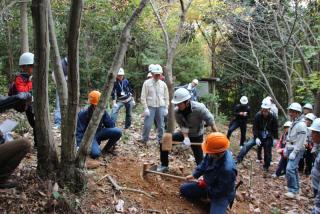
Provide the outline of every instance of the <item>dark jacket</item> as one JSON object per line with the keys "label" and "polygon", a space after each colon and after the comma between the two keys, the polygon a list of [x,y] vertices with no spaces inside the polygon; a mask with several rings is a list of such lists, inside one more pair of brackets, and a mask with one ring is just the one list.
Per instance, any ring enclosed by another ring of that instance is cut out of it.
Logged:
{"label": "dark jacket", "polygon": [[[111,94],[112,98],[112,100],[123,101],[124,101],[131,97],[134,92],[133,93],[133,89],[130,83],[127,79],[123,79],[122,81],[118,81],[114,82],[114,86]],[[124,92],[124,94],[121,94],[121,92]]]}
{"label": "dark jacket", "polygon": [[226,151],[223,157],[218,160],[214,160],[213,158],[206,155],[200,165],[198,165],[193,173],[194,178],[199,178],[202,174],[206,184],[209,193],[212,198],[217,198],[228,197],[229,199],[233,199],[235,195],[235,185],[237,173],[236,166],[230,151]]}
{"label": "dark jacket", "polygon": [[[238,104],[234,107],[233,111],[234,111],[233,115],[234,113],[234,119],[236,120],[243,121],[247,121],[248,117],[249,119],[250,111],[250,106],[246,104],[247,105]],[[247,112],[247,115],[245,116],[241,116],[240,113],[241,112]]]}
{"label": "dark jacket", "polygon": [[[81,146],[80,145],[81,142],[87,127],[89,123],[91,118],[90,113],[90,107],[83,110],[82,110],[78,113],[77,124],[76,136],[77,146]],[[98,126],[96,133],[98,133],[101,129],[106,128],[114,128],[115,126],[114,122],[113,121],[110,117],[106,111],[105,112]]]}
{"label": "dark jacket", "polygon": [[[278,123],[277,118],[273,115],[275,114],[269,113],[268,116],[265,118],[263,117],[260,111],[255,115],[254,121],[253,128],[254,139],[258,138],[262,141],[268,138],[278,139]],[[265,134],[268,136],[263,136]]]}

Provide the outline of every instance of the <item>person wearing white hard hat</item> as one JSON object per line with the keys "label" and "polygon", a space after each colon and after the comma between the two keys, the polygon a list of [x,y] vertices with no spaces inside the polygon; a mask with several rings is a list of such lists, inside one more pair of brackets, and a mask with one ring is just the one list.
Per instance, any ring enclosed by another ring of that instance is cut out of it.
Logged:
{"label": "person wearing white hard hat", "polygon": [[[14,84],[15,90],[14,90],[16,94],[19,94],[23,95],[23,96],[27,97],[27,104],[25,112],[29,123],[30,125],[34,130],[34,135],[35,147],[37,146],[36,139],[35,134],[36,136],[35,125],[35,117],[33,111],[32,104],[31,106],[32,88],[32,77],[34,61],[34,54],[33,54],[29,52],[25,52],[20,56],[19,61],[19,65],[21,70],[19,75],[17,76],[16,76]],[[11,95],[15,95],[15,94],[11,94]]]}
{"label": "person wearing white hard hat", "polygon": [[141,94],[141,102],[144,108],[144,124],[141,138],[139,141],[144,144],[148,143],[150,131],[154,120],[156,120],[158,133],[157,136],[157,141],[160,142],[162,138],[164,131],[164,117],[168,114],[169,100],[169,94],[167,86],[165,82],[161,80],[161,75],[163,72],[162,67],[158,64],[151,64],[148,71],[152,73],[152,78],[147,80],[143,84]]}
{"label": "person wearing white hard hat", "polygon": [[242,147],[243,146],[246,139],[247,121],[249,117],[250,113],[250,107],[248,104],[248,99],[246,96],[242,96],[240,99],[240,104],[237,104],[234,108],[233,113],[234,111],[234,115],[229,125],[227,136],[229,140],[233,131],[240,127],[241,136],[240,141],[240,147]]}
{"label": "person wearing white hard hat", "polygon": [[[307,137],[305,145],[305,149],[304,154],[299,163],[299,169],[298,167],[299,172],[303,173],[307,176],[309,176],[311,172],[312,166],[314,161],[314,157],[312,153],[313,145],[313,143],[311,137],[311,131],[307,130]],[[310,127],[313,122],[316,118],[316,116],[312,113],[307,113],[304,118],[304,122],[305,122],[307,127]]]}
{"label": "person wearing white hard hat", "polygon": [[303,113],[305,116],[309,113],[312,113],[313,109],[313,108],[312,104],[308,103],[306,103],[303,107]]}
{"label": "person wearing white hard hat", "polygon": [[262,160],[262,147],[264,151],[264,160],[263,171],[268,172],[272,158],[272,151],[273,143],[277,138],[278,140],[278,122],[277,117],[273,114],[272,114],[270,110],[271,108],[271,102],[268,100],[264,99],[262,102],[261,109],[255,116],[253,126],[253,133],[255,142],[258,147],[257,154],[257,158],[259,162]]}
{"label": "person wearing white hard hat", "polygon": [[198,93],[196,87],[198,86],[199,82],[197,79],[193,79],[192,82],[184,86],[181,86],[185,88],[186,88],[189,92],[191,96],[190,100],[193,101],[198,101]]}
{"label": "person wearing white hard hat", "polygon": [[125,73],[123,68],[120,68],[117,74],[116,78],[111,95],[113,106],[112,110],[111,117],[115,124],[117,122],[118,114],[121,108],[125,106],[125,114],[126,112],[124,128],[126,129],[130,128],[132,121],[132,110],[135,103],[133,96],[134,91],[132,86],[128,79],[124,78]]}
{"label": "person wearing white hard hat", "polygon": [[[187,146],[191,146],[195,159],[196,164],[199,165],[203,159],[203,153],[201,147],[195,145],[191,145],[191,142],[196,142],[200,143],[203,142],[204,132],[204,124],[210,126],[213,132],[217,131],[215,124],[213,115],[209,111],[204,104],[195,101],[191,101],[191,96],[188,90],[184,88],[178,88],[174,93],[173,99],[171,101],[172,104],[176,105],[175,112],[175,117],[176,121],[180,128],[180,131],[173,133],[172,138],[173,141],[178,141],[183,142],[183,144]],[[162,172],[168,171],[169,161],[168,157],[169,153],[168,151],[162,151],[162,144],[160,144],[160,157],[161,165],[157,169],[157,171]]]}
{"label": "person wearing white hard hat", "polygon": [[[318,153],[314,162],[314,164],[311,173],[311,185],[313,189],[315,198],[314,201],[314,206],[312,212],[312,214],[315,214],[320,213],[320,153]],[[307,128],[311,131],[311,134],[312,140],[314,144],[319,146],[320,142],[320,118],[316,118],[318,119],[315,119],[310,127]]]}
{"label": "person wearing white hard hat", "polygon": [[299,191],[300,187],[299,182],[298,165],[300,160],[303,156],[305,148],[305,142],[307,138],[307,127],[303,120],[303,116],[301,116],[302,110],[302,106],[298,103],[295,102],[290,104],[288,108],[289,117],[293,123],[289,130],[285,152],[285,156],[288,157],[288,161],[286,171],[286,175],[288,191],[285,196],[291,199],[299,199]]}
{"label": "person wearing white hard hat", "polygon": [[275,103],[274,102],[274,101],[271,96],[267,96],[266,98],[263,98],[270,101],[271,102],[271,106],[270,111],[272,113],[278,118],[278,109]]}
{"label": "person wearing white hard hat", "polygon": [[278,141],[276,145],[277,153],[281,155],[280,161],[279,161],[277,169],[274,175],[272,176],[275,178],[285,175],[286,171],[287,161],[287,157],[284,156],[284,152],[286,143],[286,139],[288,134],[288,131],[293,122],[289,121],[286,121],[283,126],[284,130]]}

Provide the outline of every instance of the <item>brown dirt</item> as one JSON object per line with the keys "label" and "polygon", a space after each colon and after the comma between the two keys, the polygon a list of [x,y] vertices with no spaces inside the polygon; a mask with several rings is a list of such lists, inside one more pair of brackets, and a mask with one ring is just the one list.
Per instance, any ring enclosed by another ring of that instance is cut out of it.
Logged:
{"label": "brown dirt", "polygon": [[[58,188],[59,195],[53,195],[55,181],[41,181],[36,174],[36,153],[35,149],[22,163],[13,175],[21,182],[21,188],[9,190],[0,190],[0,213],[101,213],[115,213],[115,206],[121,198],[124,202],[125,213],[169,213],[198,214],[207,213],[205,203],[194,204],[180,197],[179,192],[181,181],[148,174],[143,181],[140,174],[144,162],[158,163],[159,159],[158,145],[153,140],[145,147],[136,142],[140,135],[141,122],[136,122],[132,128],[124,133],[121,141],[116,148],[117,156],[109,156],[100,159],[100,167],[88,170],[89,181],[87,191],[81,194],[74,194],[65,189]],[[286,183],[285,179],[275,179],[270,176],[275,171],[279,156],[274,153],[273,163],[267,176],[263,174],[260,164],[255,162],[255,153],[252,149],[242,164],[238,166],[238,176],[244,183],[237,192],[237,198],[232,209],[229,213],[310,213],[312,205],[310,179],[303,176],[301,180],[302,197],[301,201],[291,201],[284,198],[285,188]],[[170,156],[170,174],[186,176],[193,171],[194,167],[191,151],[176,147],[174,152]],[[126,191],[116,192],[105,175],[111,175],[119,185],[144,191],[153,195],[151,199],[142,194]],[[235,131],[232,138],[232,151],[237,155],[238,147],[239,132]],[[253,168],[252,185],[249,189],[250,167],[251,161]],[[59,131],[53,130],[55,137],[59,139]],[[142,121],[136,114],[135,121]],[[6,117],[13,118],[13,114],[9,113]],[[226,127],[220,126],[219,130],[226,130]],[[31,134],[27,133],[27,137],[31,138]],[[179,169],[183,166],[183,170]]]}

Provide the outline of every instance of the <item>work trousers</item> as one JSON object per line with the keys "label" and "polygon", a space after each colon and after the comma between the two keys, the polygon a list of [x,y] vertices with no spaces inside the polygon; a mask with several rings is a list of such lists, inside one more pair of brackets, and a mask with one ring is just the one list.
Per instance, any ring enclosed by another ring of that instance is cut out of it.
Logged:
{"label": "work trousers", "polygon": [[247,124],[246,120],[236,120],[238,119],[234,120],[230,123],[227,135],[228,139],[230,139],[230,137],[233,131],[240,127],[241,137],[240,142],[240,146],[244,146],[243,145],[246,139],[246,136]]}

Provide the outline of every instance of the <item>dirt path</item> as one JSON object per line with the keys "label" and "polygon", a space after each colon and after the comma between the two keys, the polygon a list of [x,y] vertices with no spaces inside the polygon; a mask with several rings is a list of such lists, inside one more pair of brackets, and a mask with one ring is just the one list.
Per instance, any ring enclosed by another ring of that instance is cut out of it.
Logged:
{"label": "dirt path", "polygon": [[[88,171],[89,179],[87,190],[84,194],[74,195],[66,189],[59,189],[59,195],[52,195],[54,183],[41,181],[36,175],[36,151],[29,155],[22,163],[16,171],[14,176],[21,181],[22,188],[18,189],[0,191],[0,213],[72,213],[72,209],[77,213],[115,213],[115,206],[120,199],[124,201],[124,213],[169,213],[198,214],[207,213],[207,207],[204,203],[198,204],[193,204],[179,196],[179,188],[181,181],[148,174],[143,181],[140,174],[144,162],[153,162],[157,164],[159,160],[159,149],[157,143],[152,139],[146,147],[136,142],[140,136],[141,118],[135,114],[135,122],[132,129],[126,131],[116,149],[117,156],[109,156],[99,159],[100,167]],[[286,183],[286,179],[275,179],[271,177],[277,166],[278,155],[274,153],[273,162],[268,175],[264,175],[261,168],[261,164],[255,162],[256,153],[253,149],[238,167],[238,176],[244,183],[239,189],[236,200],[232,209],[229,213],[310,213],[313,201],[311,198],[310,179],[301,175],[301,201],[290,201],[285,199],[283,195]],[[185,176],[192,172],[195,164],[190,150],[177,147],[170,157],[170,174]],[[105,175],[111,175],[119,185],[131,188],[139,189],[151,194],[155,197],[151,199],[139,193],[124,191],[120,193],[115,191]],[[238,150],[239,133],[235,132],[232,138],[232,151],[236,154]],[[251,189],[249,186],[251,161],[252,163],[252,172]],[[55,130],[54,135],[59,138],[59,131]],[[226,130],[226,127],[218,127],[222,130]],[[28,133],[26,137],[32,137]]]}

